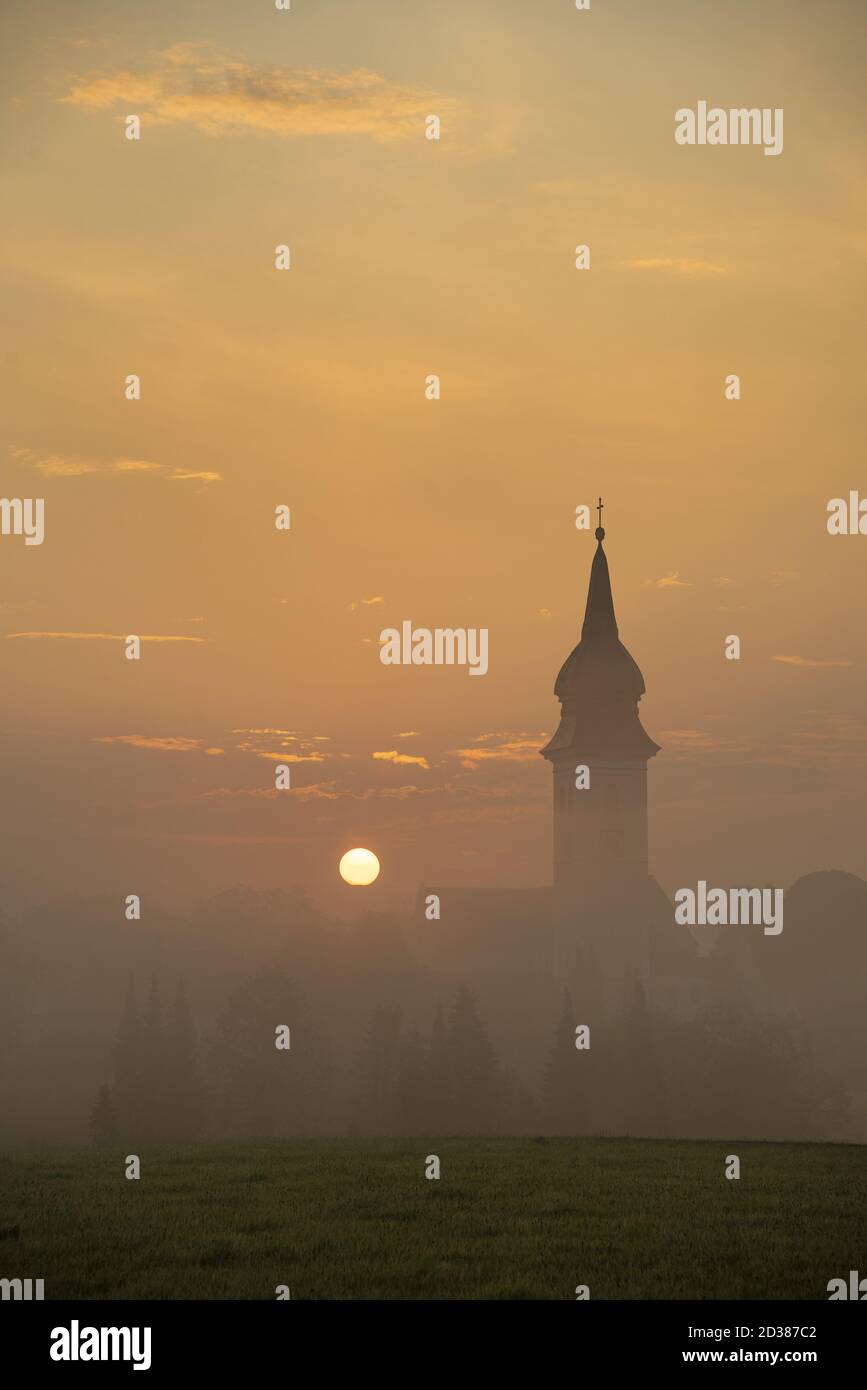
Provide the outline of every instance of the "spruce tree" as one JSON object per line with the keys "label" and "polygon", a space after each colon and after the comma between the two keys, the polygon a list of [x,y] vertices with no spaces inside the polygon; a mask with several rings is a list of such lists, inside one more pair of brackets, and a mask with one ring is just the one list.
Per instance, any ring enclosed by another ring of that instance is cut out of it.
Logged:
{"label": "spruce tree", "polygon": [[196,1138],[200,1130],[203,1117],[202,1092],[197,1066],[195,1033],[190,1015],[183,979],[179,979],[174,1000],[166,1022],[164,1045],[165,1073],[163,1080],[164,1110],[167,1137],[176,1143]]}
{"label": "spruce tree", "polygon": [[477,999],[465,986],[461,986],[451,1008],[445,1046],[447,1086],[446,1105],[446,1132],[458,1134],[495,1134],[502,1126],[504,1116],[505,1080],[478,1009]]}
{"label": "spruce tree", "polygon": [[570,992],[565,990],[561,1011],[546,1069],[543,1086],[543,1120],[546,1131],[554,1134],[571,1135],[586,1132],[586,1108],[587,1085],[586,1068],[590,1053],[576,1049],[576,1020]]}
{"label": "spruce tree", "polygon": [[448,1116],[449,1060],[446,1029],[442,1005],[438,1002],[433,1021],[430,1043],[422,1062],[417,1112],[418,1120],[418,1133],[433,1136],[444,1133]]}
{"label": "spruce tree", "polygon": [[403,1022],[401,1009],[393,1006],[378,1006],[370,1012],[358,1061],[360,1114],[359,1118],[363,1132],[383,1136],[398,1133],[399,1123],[403,1053]]}
{"label": "spruce tree", "polygon": [[163,1142],[170,1137],[167,1131],[165,1086],[167,1074],[164,1017],[159,986],[156,976],[152,975],[143,1024],[141,1089],[140,1100],[142,1133],[144,1138],[154,1142]]}
{"label": "spruce tree", "polygon": [[96,1099],[89,1116],[89,1126],[93,1144],[99,1147],[106,1147],[116,1143],[118,1139],[118,1118],[111,1089],[107,1084],[99,1088]]}
{"label": "spruce tree", "polygon": [[623,1064],[623,1081],[622,1092],[626,1133],[632,1135],[650,1137],[665,1134],[667,1129],[667,1110],[664,1086],[657,1054],[656,1022],[648,1003],[644,987],[640,979],[634,976],[624,1020],[622,1056]]}
{"label": "spruce tree", "polygon": [[399,1133],[417,1135],[427,1133],[427,1092],[429,1059],[427,1050],[421,1040],[417,1026],[414,1025],[405,1036],[402,1049],[398,1103]]}
{"label": "spruce tree", "polygon": [[128,982],[123,1012],[119,1024],[114,1048],[113,1061],[114,1080],[113,1095],[117,1111],[119,1133],[125,1142],[134,1142],[141,1136],[142,1108],[142,1089],[144,1073],[143,1049],[144,1041],[142,1022],[137,1002],[134,981],[131,975]]}
{"label": "spruce tree", "polygon": [[[220,1134],[253,1138],[278,1137],[322,1132],[332,1116],[329,1098],[332,1081],[332,1067],[326,1041],[316,1032],[314,1017],[293,981],[280,970],[265,968],[235,989],[218,1017],[207,1057],[215,1129]],[[290,1028],[290,1048],[284,1051],[275,1047],[275,1029],[284,1025]]]}

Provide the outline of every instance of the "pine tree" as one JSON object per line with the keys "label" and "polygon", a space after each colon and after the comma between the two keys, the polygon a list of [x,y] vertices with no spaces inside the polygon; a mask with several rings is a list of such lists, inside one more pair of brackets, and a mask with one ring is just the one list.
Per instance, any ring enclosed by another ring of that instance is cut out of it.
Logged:
{"label": "pine tree", "polygon": [[565,990],[562,1007],[546,1069],[543,1087],[543,1121],[546,1131],[556,1134],[571,1135],[586,1132],[587,1088],[586,1065],[589,1059],[589,1052],[576,1049],[576,1020],[570,992]]}
{"label": "pine tree", "polygon": [[166,1023],[163,1053],[166,1065],[163,1080],[164,1112],[166,1127],[166,1137],[175,1142],[189,1141],[199,1134],[203,1118],[202,1089],[197,1070],[195,1033],[189,1011],[183,979],[179,979],[173,1004]]}
{"label": "pine tree", "polygon": [[505,1079],[479,1013],[477,1000],[466,987],[461,986],[452,1005],[445,1042],[446,1080],[446,1132],[458,1134],[488,1134],[497,1132],[503,1125],[505,1100]]}
{"label": "pine tree", "polygon": [[401,1078],[403,1063],[403,1022],[401,1009],[393,1006],[381,1006],[371,1010],[358,1060],[360,1112],[359,1118],[363,1132],[381,1136],[396,1134],[400,1129]]}
{"label": "pine tree", "polygon": [[632,981],[631,995],[624,1020],[623,1041],[623,1096],[626,1133],[649,1137],[665,1134],[667,1129],[667,1116],[663,1081],[658,1063],[655,1021],[642,982],[636,977]]}
{"label": "pine tree", "polygon": [[118,1118],[111,1089],[108,1085],[102,1085],[99,1090],[89,1117],[89,1127],[94,1145],[101,1147],[110,1146],[118,1141]]}
{"label": "pine tree", "polygon": [[143,1028],[136,997],[134,981],[130,975],[124,1006],[115,1041],[113,1060],[114,1079],[113,1096],[117,1111],[119,1132],[125,1141],[135,1139],[139,1135],[142,1117],[141,1096],[144,1071],[143,1052]]}
{"label": "pine tree", "polygon": [[418,1063],[417,1081],[413,1107],[413,1133],[433,1136],[444,1133],[448,1115],[449,1065],[446,1030],[442,1005],[438,1004],[434,1016],[429,1047],[422,1048]]}
{"label": "pine tree", "polygon": [[[330,1058],[323,1040],[316,1035],[312,1018],[294,983],[279,969],[263,969],[233,992],[218,1018],[207,1058],[216,1129],[219,1134],[248,1137],[277,1137],[323,1132],[330,1120],[329,1094],[332,1078]],[[290,1027],[291,1047],[286,1051],[275,1047],[275,1029],[280,1026]]]}
{"label": "pine tree", "polygon": [[400,1133],[414,1135],[426,1133],[427,1115],[426,1093],[429,1061],[427,1050],[420,1037],[418,1028],[415,1024],[407,1033],[403,1042],[399,1086],[398,1106]]}
{"label": "pine tree", "polygon": [[165,1085],[167,1075],[164,1018],[159,986],[156,976],[152,975],[142,1031],[142,1060],[140,1098],[141,1130],[143,1138],[155,1142],[162,1142],[169,1138],[167,1131]]}

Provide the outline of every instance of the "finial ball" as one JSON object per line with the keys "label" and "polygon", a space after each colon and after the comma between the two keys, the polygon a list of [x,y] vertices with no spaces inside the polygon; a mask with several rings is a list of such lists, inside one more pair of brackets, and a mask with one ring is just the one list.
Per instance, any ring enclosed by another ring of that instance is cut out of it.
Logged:
{"label": "finial ball", "polygon": [[601,526],[596,528],[595,534],[595,538],[600,542],[604,539],[605,535],[605,530]]}

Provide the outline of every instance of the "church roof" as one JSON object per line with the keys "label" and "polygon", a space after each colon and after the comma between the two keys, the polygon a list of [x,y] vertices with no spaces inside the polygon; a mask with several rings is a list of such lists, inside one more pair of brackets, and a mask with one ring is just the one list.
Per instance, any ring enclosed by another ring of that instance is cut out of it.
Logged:
{"label": "church roof", "polygon": [[658,746],[646,734],[637,716],[637,703],[645,692],[643,676],[638,666],[619,638],[607,559],[603,546],[605,532],[601,525],[596,530],[597,547],[593,558],[580,641],[566,659],[557,677],[554,690],[563,707],[560,727],[543,752],[543,756],[580,745],[594,746],[600,751],[617,749],[623,756],[650,757],[658,751]]}
{"label": "church roof", "polygon": [[599,687],[638,700],[645,692],[645,685],[640,669],[619,639],[607,560],[602,543],[605,533],[600,526],[596,532],[597,546],[592,565],[581,638],[562,666],[555,683],[555,694],[561,702],[592,687]]}

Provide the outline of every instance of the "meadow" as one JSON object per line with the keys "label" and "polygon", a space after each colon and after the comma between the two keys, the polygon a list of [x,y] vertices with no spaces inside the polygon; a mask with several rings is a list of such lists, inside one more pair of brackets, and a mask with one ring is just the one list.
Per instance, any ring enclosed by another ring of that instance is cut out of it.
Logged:
{"label": "meadow", "polygon": [[[141,1152],[141,1179],[125,1179],[123,1151],[54,1151],[0,1156],[0,1277],[44,1277],[46,1299],[275,1299],[278,1285],[288,1285],[292,1299],[574,1299],[577,1284],[589,1285],[591,1299],[827,1299],[827,1281],[867,1267],[867,1148],[845,1145],[659,1141],[631,1139],[300,1140],[198,1145]],[[741,1179],[725,1179],[725,1157],[733,1152],[741,1158]],[[441,1178],[425,1179],[425,1158],[439,1155]]]}

